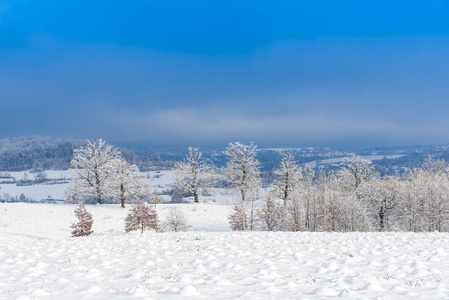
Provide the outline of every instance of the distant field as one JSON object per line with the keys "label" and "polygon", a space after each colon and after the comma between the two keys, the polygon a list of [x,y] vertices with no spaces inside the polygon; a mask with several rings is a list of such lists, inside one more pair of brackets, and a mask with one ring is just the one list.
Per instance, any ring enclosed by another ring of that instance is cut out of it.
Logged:
{"label": "distant field", "polygon": [[[13,196],[19,196],[22,192],[26,197],[38,202],[43,199],[47,199],[49,196],[54,199],[65,199],[65,192],[69,184],[54,184],[50,185],[44,184],[40,184],[29,186],[17,186],[14,184],[0,184],[0,194],[7,193]],[[151,187],[152,188],[158,187],[159,191],[169,187],[170,179],[170,171],[162,171],[158,172],[152,171],[154,172],[142,172],[141,175],[148,180]],[[55,178],[53,179],[64,178],[69,179],[72,175],[67,171],[60,171],[48,170],[43,172],[47,173],[47,178]],[[9,172],[10,175],[16,178],[16,180],[20,180],[26,177],[33,180],[37,173],[23,172]]]}

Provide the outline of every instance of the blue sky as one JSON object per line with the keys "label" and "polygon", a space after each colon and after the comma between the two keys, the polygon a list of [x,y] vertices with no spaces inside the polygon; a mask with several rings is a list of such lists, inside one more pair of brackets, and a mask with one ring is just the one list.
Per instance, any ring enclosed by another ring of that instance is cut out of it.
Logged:
{"label": "blue sky", "polygon": [[114,143],[162,146],[181,145],[224,145],[232,141],[254,142],[262,146],[390,146],[410,144],[449,143],[449,3],[445,1],[127,1],[0,1],[0,138],[28,135],[45,135],[74,138],[103,138]]}

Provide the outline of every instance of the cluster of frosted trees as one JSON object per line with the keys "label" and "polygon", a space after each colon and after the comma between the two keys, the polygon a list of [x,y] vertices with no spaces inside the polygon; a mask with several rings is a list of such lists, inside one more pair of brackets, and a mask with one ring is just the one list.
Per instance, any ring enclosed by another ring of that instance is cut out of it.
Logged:
{"label": "cluster of frosted trees", "polygon": [[202,191],[213,186],[217,182],[222,180],[227,182],[227,186],[239,198],[229,218],[231,226],[234,230],[277,230],[306,231],[449,231],[449,169],[444,161],[427,159],[423,167],[411,170],[405,177],[382,177],[375,172],[371,161],[355,156],[342,160],[340,171],[330,172],[300,167],[292,152],[283,152],[279,168],[275,172],[277,177],[273,185],[263,192],[261,186],[260,165],[256,157],[256,145],[245,145],[237,142],[229,145],[224,152],[228,159],[228,163],[223,169],[215,170],[205,162],[197,148],[189,148],[189,153],[185,161],[177,164],[174,172],[175,186],[191,191],[196,203]]}
{"label": "cluster of frosted trees", "polygon": [[92,141],[88,141],[87,145],[74,150],[74,157],[71,162],[71,168],[70,170],[74,177],[67,191],[67,198],[69,202],[75,203],[87,201],[94,199],[99,204],[106,200],[116,202],[120,202],[123,208],[126,202],[147,197],[150,193],[150,189],[146,180],[140,177],[139,168],[134,164],[128,163],[117,149],[107,144],[102,139]]}
{"label": "cluster of frosted trees", "polygon": [[407,175],[402,178],[389,176],[382,178],[375,172],[370,161],[353,155],[352,159],[347,159],[342,162],[342,169],[335,173],[320,173],[310,170],[301,170],[300,174],[299,187],[290,200],[290,206],[298,204],[301,210],[302,229],[313,231],[365,231],[369,230],[382,231],[392,230],[399,231],[449,231],[449,175],[447,166],[444,161],[427,159],[423,167],[411,170]]}

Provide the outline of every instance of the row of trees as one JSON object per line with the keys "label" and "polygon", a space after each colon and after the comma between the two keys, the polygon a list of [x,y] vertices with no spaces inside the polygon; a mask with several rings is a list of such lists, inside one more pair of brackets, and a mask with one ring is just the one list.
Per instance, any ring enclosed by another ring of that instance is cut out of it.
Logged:
{"label": "row of trees", "polygon": [[225,181],[227,185],[240,199],[235,206],[230,218],[231,227],[235,230],[253,230],[257,229],[270,230],[347,231],[391,230],[414,231],[449,231],[449,169],[445,161],[427,159],[423,167],[411,170],[406,176],[400,177],[386,176],[382,178],[374,169],[371,161],[358,156],[343,159],[340,170],[331,172],[306,168],[301,168],[291,152],[281,153],[281,162],[279,168],[275,170],[276,178],[267,195],[261,200],[260,193],[261,188],[260,165],[256,157],[256,148],[255,144],[245,145],[237,142],[229,144],[224,153],[229,159],[225,168],[217,171],[203,160],[201,152],[196,148],[190,148],[186,160],[175,165],[174,176],[174,186],[191,191],[197,203],[199,194],[221,180]]}
{"label": "row of trees", "polygon": [[260,187],[261,189],[260,163],[256,158],[256,148],[255,144],[247,145],[237,142],[229,144],[224,153],[228,159],[226,167],[222,169],[217,169],[206,162],[198,148],[188,147],[189,151],[184,161],[176,163],[172,173],[173,179],[173,185],[181,189],[187,190],[193,194],[195,203],[199,202],[198,196],[217,184],[219,182],[224,180],[227,184],[227,187],[239,195],[242,202],[250,198],[256,196],[253,192],[257,192]]}
{"label": "row of trees", "polygon": [[[272,230],[344,231],[391,230],[422,231],[449,231],[449,174],[448,167],[444,161],[427,159],[423,167],[413,169],[404,177],[381,176],[375,172],[371,161],[358,156],[344,159],[340,170],[330,172],[300,167],[292,152],[282,152],[280,166],[274,171],[276,178],[265,197],[261,197],[261,187],[260,164],[257,158],[256,145],[246,145],[238,142],[229,144],[224,153],[229,161],[223,169],[217,169],[206,162],[198,148],[190,147],[186,159],[176,164],[173,173],[173,185],[192,194],[195,202],[199,202],[199,196],[222,181],[239,199],[230,218],[231,227],[237,230],[253,230],[257,229]],[[71,165],[71,169],[75,176],[71,183],[67,194],[72,203],[94,198],[99,205],[106,199],[117,200],[124,207],[126,202],[138,199],[147,199],[150,195],[149,185],[145,179],[141,178],[138,167],[125,161],[119,151],[106,144],[103,140],[89,141],[86,146],[76,149]]]}

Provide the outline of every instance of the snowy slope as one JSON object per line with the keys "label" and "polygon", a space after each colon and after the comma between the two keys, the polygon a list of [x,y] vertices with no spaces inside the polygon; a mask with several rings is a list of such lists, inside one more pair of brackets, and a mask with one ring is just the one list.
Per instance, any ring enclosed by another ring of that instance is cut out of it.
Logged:
{"label": "snowy slope", "polygon": [[[449,299],[449,233],[322,233],[224,232],[230,229],[226,221],[230,206],[217,204],[187,204],[179,205],[190,219],[193,231],[181,233],[124,233],[123,219],[128,211],[115,205],[86,206],[95,215],[94,234],[83,238],[71,238],[69,225],[74,221],[73,205],[27,204],[1,203],[0,211],[0,299],[220,299],[315,299],[344,297],[350,299]],[[157,209],[162,220],[170,205],[158,205]]]}

